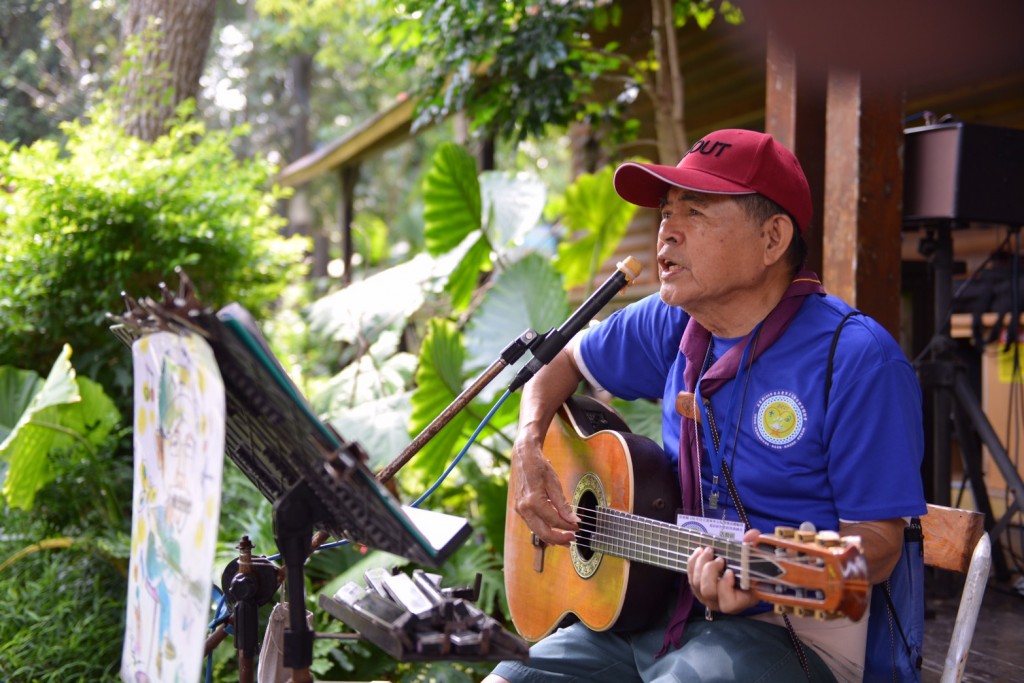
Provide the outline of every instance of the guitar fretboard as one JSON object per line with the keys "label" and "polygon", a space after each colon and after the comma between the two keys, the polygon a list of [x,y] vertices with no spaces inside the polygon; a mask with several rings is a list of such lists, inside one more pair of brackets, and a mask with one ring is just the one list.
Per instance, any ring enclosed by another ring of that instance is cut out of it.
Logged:
{"label": "guitar fretboard", "polygon": [[772,562],[762,559],[751,559],[748,547],[743,544],[716,537],[693,530],[611,508],[599,507],[589,510],[576,510],[583,523],[583,530],[578,536],[578,543],[583,543],[593,550],[613,556],[678,572],[685,573],[688,557],[699,547],[712,547],[717,555],[726,559],[727,566],[741,576],[753,573],[765,579],[780,575],[781,571]]}

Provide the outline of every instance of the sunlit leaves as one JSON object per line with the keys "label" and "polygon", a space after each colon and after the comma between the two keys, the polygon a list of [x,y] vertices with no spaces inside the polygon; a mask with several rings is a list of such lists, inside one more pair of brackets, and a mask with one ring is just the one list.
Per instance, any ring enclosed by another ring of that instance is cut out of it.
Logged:
{"label": "sunlit leaves", "polygon": [[479,174],[486,230],[489,240],[498,247],[505,247],[521,240],[527,232],[535,228],[543,212],[546,196],[546,187],[536,176],[522,173],[518,174],[490,171]]}
{"label": "sunlit leaves", "polygon": [[40,383],[34,374],[15,371],[9,368],[0,368],[0,387],[11,393],[0,396],[1,401],[11,406],[5,413],[5,419],[10,420],[14,413],[21,413],[13,426],[4,426],[6,436],[0,444],[0,459],[8,465],[1,492],[10,506],[30,510],[37,492],[56,476],[49,462],[53,450],[69,448],[93,448],[103,441],[120,419],[117,409],[98,385],[84,378],[77,379],[70,361],[71,349],[66,344],[45,381]]}
{"label": "sunlit leaves", "polygon": [[491,271],[493,258],[521,242],[526,234],[537,226],[544,207],[546,188],[534,175],[487,172],[477,175],[475,160],[461,146],[446,142],[435,153],[431,167],[424,180],[424,207],[425,241],[429,252],[434,255],[462,250],[461,261],[451,274],[446,287],[454,309],[460,311],[465,309],[474,290],[482,283],[481,274]]}
{"label": "sunlit leaves", "polygon": [[424,304],[424,286],[434,275],[434,262],[425,254],[398,266],[388,269],[321,298],[311,305],[309,313],[312,330],[337,342],[372,345],[383,331],[391,329],[401,330],[407,319]]}
{"label": "sunlit leaves", "polygon": [[613,188],[611,167],[607,166],[595,174],[581,174],[566,191],[564,211],[561,221],[570,231],[569,239],[559,244],[556,268],[565,276],[567,287],[575,287],[590,282],[599,265],[611,256],[623,236],[636,210],[636,206],[622,201]]}
{"label": "sunlit leaves", "polygon": [[31,371],[18,369],[8,366],[0,366],[0,426],[0,444],[5,441],[28,407],[33,396],[38,392],[43,380],[37,373]]}
{"label": "sunlit leaves", "polygon": [[263,160],[239,160],[229,146],[235,133],[209,132],[198,119],[182,120],[151,144],[127,136],[117,127],[110,106],[99,106],[88,120],[64,124],[64,143],[44,142],[14,149],[0,148],[0,174],[15,191],[0,193],[0,215],[4,215],[5,242],[19,260],[0,260],[0,363],[42,372],[59,352],[63,339],[75,339],[77,370],[111,388],[131,358],[104,326],[106,312],[123,312],[122,291],[137,297],[158,296],[161,281],[176,288],[175,268],[183,266],[205,304],[224,304],[237,300],[259,316],[288,282],[300,274],[305,240],[281,240],[278,231],[285,221],[274,209],[284,193],[268,185],[275,169]]}
{"label": "sunlit leaves", "polygon": [[424,180],[424,227],[426,244],[429,254],[437,255],[451,250],[473,231],[481,228],[481,208],[482,204],[475,160],[461,147],[453,143],[445,143],[435,152],[432,165]]}
{"label": "sunlit leaves", "polygon": [[693,18],[702,30],[707,29],[719,14],[728,24],[737,25],[744,21],[742,9],[728,0],[675,0],[673,7],[673,15],[675,26],[684,26],[689,18]]}
{"label": "sunlit leaves", "polygon": [[[561,324],[567,316],[568,302],[561,276],[552,267],[550,260],[535,254],[524,257],[501,272],[487,291],[466,330],[466,344],[468,353],[467,368],[478,373],[498,358],[505,346],[529,329],[542,333]],[[504,388],[511,379],[511,372],[507,370],[494,383],[494,388]],[[530,359],[528,353],[523,361]]]}
{"label": "sunlit leaves", "polygon": [[473,241],[471,246],[465,253],[449,276],[445,290],[449,294],[453,311],[464,311],[470,303],[473,295],[481,283],[481,274],[491,270],[491,246],[484,236],[480,235]]}
{"label": "sunlit leaves", "polygon": [[[416,376],[416,387],[412,403],[413,409],[409,424],[410,434],[418,434],[432,422],[463,391],[463,365],[465,357],[461,336],[453,322],[439,319],[430,320],[429,330],[420,350],[420,361]],[[459,449],[462,431],[469,417],[464,410],[456,413],[448,424],[435,435],[417,455],[420,465],[425,471],[439,473]]]}
{"label": "sunlit leaves", "polygon": [[543,134],[547,126],[566,124],[580,117],[582,97],[591,91],[593,79],[619,66],[615,58],[590,44],[590,20],[594,15],[602,27],[618,21],[619,14],[602,3],[549,0],[528,3],[467,0],[407,0],[404,10],[383,24],[383,33],[388,62],[398,62],[410,69],[420,69],[420,118],[440,119],[462,109],[469,113],[473,128],[483,128],[500,135],[519,139]]}
{"label": "sunlit leaves", "polygon": [[335,416],[329,420],[333,427],[348,440],[359,443],[369,455],[370,459],[368,466],[375,471],[384,467],[408,445],[410,438],[406,429],[411,411],[409,391],[359,403],[343,410],[332,410],[331,414]]}

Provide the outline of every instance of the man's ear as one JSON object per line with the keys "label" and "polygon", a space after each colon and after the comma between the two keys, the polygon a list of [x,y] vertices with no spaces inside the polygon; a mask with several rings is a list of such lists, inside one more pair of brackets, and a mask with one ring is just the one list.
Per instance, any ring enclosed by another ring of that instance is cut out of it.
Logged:
{"label": "man's ear", "polygon": [[762,237],[764,249],[765,266],[770,266],[783,259],[794,237],[795,226],[787,214],[779,213],[768,218],[762,225]]}

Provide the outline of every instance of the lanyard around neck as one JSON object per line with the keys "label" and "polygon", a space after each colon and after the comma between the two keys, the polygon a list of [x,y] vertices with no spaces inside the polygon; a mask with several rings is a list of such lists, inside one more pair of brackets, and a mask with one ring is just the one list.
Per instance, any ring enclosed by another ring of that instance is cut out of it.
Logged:
{"label": "lanyard around neck", "polygon": [[[708,498],[708,507],[713,510],[717,509],[720,496],[720,477],[728,466],[725,459],[725,451],[709,397],[702,397],[700,390],[700,377],[694,392],[704,408],[708,419],[701,424],[706,423],[710,438],[706,437],[712,480]],[[734,460],[738,444],[739,432],[742,419],[742,411],[751,372],[753,350],[755,350],[761,328],[760,323],[754,330],[745,346],[733,380],[727,414],[736,416],[736,426],[732,446],[732,456]],[[701,376],[707,371],[711,364],[714,340],[709,340],[709,346]],[[736,411],[737,388],[742,385],[738,415]],[[739,504],[735,492],[731,495],[738,508]]]}

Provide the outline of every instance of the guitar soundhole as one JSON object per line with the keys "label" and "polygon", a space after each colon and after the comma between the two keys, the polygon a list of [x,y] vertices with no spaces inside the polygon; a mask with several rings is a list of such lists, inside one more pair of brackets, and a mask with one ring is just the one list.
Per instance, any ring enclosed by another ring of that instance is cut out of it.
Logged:
{"label": "guitar soundhole", "polygon": [[588,578],[594,575],[599,567],[603,554],[594,548],[595,543],[600,544],[597,515],[599,509],[605,507],[604,491],[600,481],[594,473],[587,473],[579,481],[574,492],[573,499],[577,513],[581,520],[580,528],[575,542],[571,543],[570,554],[575,570],[581,578]]}
{"label": "guitar soundhole", "polygon": [[592,547],[592,543],[596,529],[596,518],[597,498],[592,491],[586,491],[580,498],[577,505],[577,513],[581,520],[580,527],[576,539],[578,550],[582,558],[588,561],[593,557],[594,551]]}

